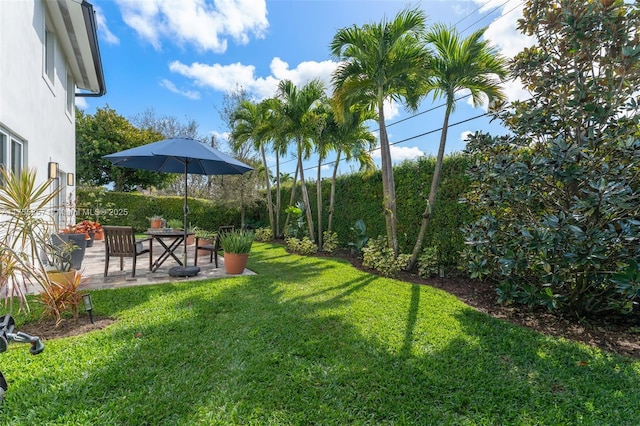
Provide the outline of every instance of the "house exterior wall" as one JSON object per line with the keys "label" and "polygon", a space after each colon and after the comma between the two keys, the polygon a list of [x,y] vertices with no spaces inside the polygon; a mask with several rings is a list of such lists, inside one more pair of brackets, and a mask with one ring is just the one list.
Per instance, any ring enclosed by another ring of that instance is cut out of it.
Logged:
{"label": "house exterior wall", "polygon": [[61,173],[57,182],[52,182],[52,186],[60,184],[63,188],[60,201],[67,200],[69,195],[74,198],[73,187],[66,187],[66,173],[75,173],[75,115],[73,109],[69,112],[67,90],[75,91],[75,87],[67,87],[67,61],[52,28],[54,53],[53,80],[47,77],[45,71],[45,34],[48,16],[43,0],[0,1],[0,132],[6,132],[24,143],[23,148],[24,157],[23,166],[36,170],[38,182],[46,181],[49,161],[58,162]]}

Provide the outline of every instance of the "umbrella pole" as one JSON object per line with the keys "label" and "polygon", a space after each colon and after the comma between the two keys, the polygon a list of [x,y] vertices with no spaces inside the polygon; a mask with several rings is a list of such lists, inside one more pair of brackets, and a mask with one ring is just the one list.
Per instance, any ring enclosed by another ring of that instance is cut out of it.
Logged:
{"label": "umbrella pole", "polygon": [[184,205],[183,209],[184,217],[183,229],[184,233],[184,245],[183,264],[185,268],[187,265],[187,236],[188,206],[187,189],[188,191],[187,172],[188,160],[185,159],[184,168]]}
{"label": "umbrella pole", "polygon": [[176,266],[169,269],[169,276],[188,277],[194,276],[199,273],[200,269],[198,266],[187,266],[187,228],[188,218],[187,220],[188,212],[188,184],[187,180],[188,170],[188,159],[185,157],[184,164],[184,208],[183,237],[184,247],[183,262],[182,266]]}

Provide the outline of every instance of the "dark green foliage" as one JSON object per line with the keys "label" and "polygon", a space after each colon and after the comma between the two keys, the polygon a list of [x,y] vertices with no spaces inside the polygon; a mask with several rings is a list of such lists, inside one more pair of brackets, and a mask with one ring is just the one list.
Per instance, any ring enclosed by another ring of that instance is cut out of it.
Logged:
{"label": "dark green foliage", "polygon": [[97,109],[94,115],[87,114],[76,108],[76,169],[78,181],[84,184],[99,186],[113,183],[117,190],[132,191],[138,186],[148,187],[152,186],[161,187],[176,177],[176,175],[135,169],[112,165],[109,161],[102,158],[103,156],[163,139],[163,135],[149,128],[139,129],[107,106]]}
{"label": "dark green foliage", "polygon": [[366,226],[363,220],[360,219],[355,222],[354,226],[350,229],[353,240],[347,244],[352,250],[361,255],[363,249],[366,245],[369,239],[368,234],[367,236]]}
{"label": "dark green foliage", "polygon": [[499,299],[566,310],[582,316],[607,311],[629,312],[633,309],[638,287],[632,261],[640,255],[640,228],[639,177],[640,151],[637,87],[640,82],[640,13],[637,8],[619,1],[591,2],[563,0],[560,8],[551,3],[529,3],[520,26],[524,31],[538,38],[538,44],[520,53],[514,61],[514,71],[535,95],[530,100],[517,103],[499,115],[514,134],[503,138],[475,135],[467,146],[473,158],[473,189],[468,195],[469,204],[482,216],[465,230],[469,248],[466,254],[472,276],[492,278],[499,282]]}
{"label": "dark green foliage", "polygon": [[[464,241],[460,228],[464,225],[470,223],[474,217],[467,205],[459,203],[459,199],[469,188],[469,177],[465,175],[469,159],[462,155],[452,155],[444,159],[442,179],[435,211],[425,237],[425,246],[437,246],[442,263],[450,269],[455,269],[459,264],[460,253],[464,246]],[[357,220],[362,219],[366,225],[366,233],[369,238],[386,234],[384,216],[382,210],[382,185],[380,172],[374,172],[368,175],[357,173],[337,177],[334,222],[334,230],[337,234],[340,246],[345,247],[356,241],[352,229]],[[409,253],[414,244],[420,225],[421,215],[424,210],[435,163],[435,158],[427,157],[412,161],[406,161],[394,168],[398,209],[398,240],[401,253]],[[327,223],[330,185],[323,184],[323,223]],[[268,223],[266,207],[262,206],[248,214],[263,223]],[[283,188],[282,199],[288,200],[290,196],[290,187]],[[315,197],[310,197],[312,211],[316,210]],[[309,192],[315,189],[315,183],[309,183]],[[282,212],[280,216],[283,225],[286,214]]]}
{"label": "dark green foliage", "polygon": [[431,246],[429,247],[424,247],[421,254],[418,259],[418,275],[423,278],[429,278],[437,276],[439,273],[439,269],[442,265],[439,264],[438,251],[436,247]]}

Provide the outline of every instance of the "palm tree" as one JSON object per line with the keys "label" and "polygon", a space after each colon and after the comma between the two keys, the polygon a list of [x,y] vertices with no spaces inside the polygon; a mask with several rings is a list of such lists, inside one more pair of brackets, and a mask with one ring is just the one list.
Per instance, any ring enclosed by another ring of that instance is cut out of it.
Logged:
{"label": "palm tree", "polygon": [[302,192],[310,238],[314,242],[314,228],[307,189],[305,183],[302,160],[309,157],[312,149],[311,138],[316,127],[316,115],[314,111],[316,104],[324,96],[324,86],[319,80],[313,80],[299,89],[289,80],[282,80],[278,86],[278,97],[283,101],[282,116],[282,130],[296,142],[297,168]]}
{"label": "palm tree", "polygon": [[336,154],[331,182],[329,213],[327,231],[332,232],[333,217],[335,202],[335,186],[338,168],[340,163],[342,154],[345,154],[345,161],[357,160],[360,164],[360,169],[366,173],[375,170],[375,165],[371,156],[370,152],[376,145],[377,140],[365,124],[366,121],[378,118],[373,112],[350,110],[343,113],[341,122],[337,123],[334,147]]}
{"label": "palm tree", "polygon": [[462,90],[470,90],[474,106],[481,105],[486,99],[490,102],[503,101],[505,97],[500,85],[501,81],[507,74],[506,62],[486,40],[481,40],[485,29],[478,30],[465,39],[461,39],[457,31],[440,24],[434,26],[425,39],[433,48],[433,52],[430,67],[430,76],[427,86],[427,91],[433,92],[434,98],[443,96],[446,100],[446,106],[438,153],[426,208],[422,216],[421,226],[408,268],[410,270],[414,269],[433,210],[440,181],[442,165],[447,135],[450,114],[455,110],[455,94]]}
{"label": "palm tree", "polygon": [[263,130],[265,122],[269,120],[267,104],[263,102],[258,104],[253,103],[248,100],[242,100],[235,111],[231,114],[232,130],[232,137],[235,152],[241,145],[252,142],[255,149],[260,151],[262,159],[262,168],[265,174],[266,189],[267,195],[267,203],[270,225],[272,231],[275,235],[276,230],[274,216],[269,170],[266,158],[265,146],[268,140]]}
{"label": "palm tree", "polygon": [[322,178],[321,174],[322,168],[322,164],[325,160],[330,152],[334,149],[337,133],[337,124],[334,118],[333,111],[328,100],[326,99],[316,107],[316,111],[318,118],[316,121],[316,130],[314,139],[316,152],[318,156],[316,190],[317,218],[317,245],[321,250],[323,242],[323,235],[322,212],[323,208],[322,201]]}
{"label": "palm tree", "polygon": [[337,114],[355,104],[377,112],[380,136],[381,162],[383,185],[384,211],[388,244],[397,257],[398,251],[396,202],[395,187],[390,149],[383,108],[386,101],[399,101],[403,99],[406,106],[413,111],[417,109],[421,93],[422,81],[427,75],[428,53],[424,45],[423,36],[425,29],[426,17],[423,11],[416,9],[404,9],[391,21],[384,20],[378,24],[366,24],[361,27],[354,26],[341,29],[335,35],[330,45],[330,50],[333,56],[342,61],[333,75],[334,93],[339,108]]}
{"label": "palm tree", "polygon": [[280,158],[286,155],[288,147],[288,141],[286,135],[283,135],[281,123],[283,119],[282,117],[283,105],[280,99],[275,97],[266,99],[261,102],[265,109],[266,119],[260,127],[259,132],[264,139],[272,140],[272,146],[276,161],[275,179],[276,191],[275,216],[275,228],[273,235],[277,238],[281,237],[280,226],[281,200],[281,194],[282,174],[280,171]]}

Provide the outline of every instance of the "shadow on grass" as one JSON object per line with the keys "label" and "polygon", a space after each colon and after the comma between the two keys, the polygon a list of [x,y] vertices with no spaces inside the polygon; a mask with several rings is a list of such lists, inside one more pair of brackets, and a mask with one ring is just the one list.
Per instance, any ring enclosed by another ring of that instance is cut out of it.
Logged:
{"label": "shadow on grass", "polygon": [[[113,309],[126,318],[110,329],[69,341],[51,342],[46,353],[30,365],[29,380],[20,380],[11,390],[5,414],[23,424],[365,424],[629,424],[640,409],[638,363],[540,335],[474,311],[443,292],[424,286],[415,286],[370,275],[335,261],[283,256],[276,250],[253,257],[258,270],[262,261],[272,263],[254,276],[105,292],[100,297],[114,296]],[[37,396],[28,393],[40,388]]]}

